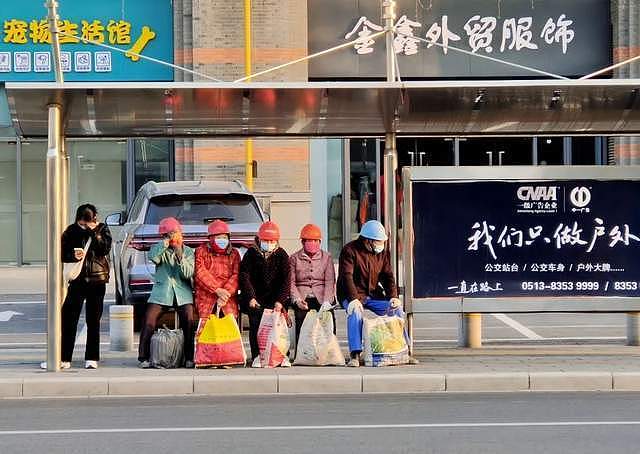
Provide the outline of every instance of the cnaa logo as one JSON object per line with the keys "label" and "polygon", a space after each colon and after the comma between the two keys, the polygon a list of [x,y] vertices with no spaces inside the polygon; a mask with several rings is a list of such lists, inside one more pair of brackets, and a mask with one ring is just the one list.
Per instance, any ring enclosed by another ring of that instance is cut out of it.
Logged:
{"label": "cnaa logo", "polygon": [[552,201],[557,203],[557,194],[558,186],[520,186],[517,191],[517,198],[522,201],[528,202],[530,201],[537,202],[541,201],[548,202]]}

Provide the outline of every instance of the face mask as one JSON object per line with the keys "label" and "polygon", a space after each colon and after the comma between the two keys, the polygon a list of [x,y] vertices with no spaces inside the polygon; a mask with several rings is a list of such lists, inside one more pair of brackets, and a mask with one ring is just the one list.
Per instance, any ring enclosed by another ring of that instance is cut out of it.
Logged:
{"label": "face mask", "polygon": [[271,243],[263,241],[261,241],[260,244],[260,249],[264,252],[271,252],[276,249],[277,243]]}
{"label": "face mask", "polygon": [[222,251],[226,250],[229,244],[229,240],[226,238],[217,238],[213,240],[212,245],[213,246],[217,249],[221,251]]}
{"label": "face mask", "polygon": [[306,253],[311,256],[313,256],[319,252],[321,247],[320,243],[318,242],[312,242],[308,241],[303,244],[303,248]]}
{"label": "face mask", "polygon": [[371,247],[372,247],[372,251],[376,254],[379,254],[383,252],[384,250],[384,245],[374,244],[372,244]]}

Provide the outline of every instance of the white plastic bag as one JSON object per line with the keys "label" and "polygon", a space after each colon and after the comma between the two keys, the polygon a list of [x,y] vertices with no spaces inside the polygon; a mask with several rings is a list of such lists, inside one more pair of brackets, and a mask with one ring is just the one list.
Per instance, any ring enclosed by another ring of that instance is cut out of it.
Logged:
{"label": "white plastic bag", "polygon": [[364,361],[366,366],[371,366],[375,367],[407,364],[409,361],[409,353],[407,344],[404,335],[404,319],[396,316],[379,316],[374,318],[365,318],[363,325],[364,349]]}
{"label": "white plastic bag", "polygon": [[320,311],[310,310],[307,314],[302,325],[297,347],[296,357],[294,363],[296,365],[325,366],[329,365],[338,366],[345,366],[345,360],[340,348],[337,337],[333,333],[333,319],[330,311]]}
{"label": "white plastic bag", "polygon": [[77,279],[81,272],[92,240],[89,238],[83,249],[84,252],[83,257],[80,261],[76,262],[67,262],[63,263],[63,274],[65,283],[69,283],[74,280]]}
{"label": "white plastic bag", "polygon": [[260,366],[256,366],[254,361],[253,367],[276,367],[280,366],[287,367],[290,365],[287,355],[289,348],[289,330],[287,325],[287,321],[284,314],[270,309],[265,309],[262,316],[257,335],[260,352]]}

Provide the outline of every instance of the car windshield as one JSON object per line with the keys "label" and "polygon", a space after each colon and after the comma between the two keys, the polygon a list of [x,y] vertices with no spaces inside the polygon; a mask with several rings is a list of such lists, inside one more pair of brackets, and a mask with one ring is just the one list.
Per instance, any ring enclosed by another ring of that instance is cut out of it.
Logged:
{"label": "car windshield", "polygon": [[200,225],[207,224],[215,219],[221,219],[231,224],[248,223],[258,223],[262,221],[255,201],[251,196],[239,194],[226,194],[222,195],[168,195],[151,198],[145,220],[145,224],[159,224],[160,220],[167,217],[176,217],[183,225]]}

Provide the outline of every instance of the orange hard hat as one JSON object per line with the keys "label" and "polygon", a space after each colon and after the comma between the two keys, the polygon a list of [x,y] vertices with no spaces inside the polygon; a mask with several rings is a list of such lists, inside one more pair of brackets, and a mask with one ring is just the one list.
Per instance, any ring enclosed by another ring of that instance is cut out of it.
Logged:
{"label": "orange hard hat", "polygon": [[161,220],[159,224],[159,234],[164,235],[173,232],[182,232],[182,227],[180,223],[176,218],[172,217],[168,217]]}
{"label": "orange hard hat", "polygon": [[280,231],[279,227],[276,223],[271,221],[267,221],[261,225],[258,232],[258,236],[260,240],[267,241],[280,241]]}
{"label": "orange hard hat", "polygon": [[322,235],[321,231],[319,227],[313,224],[306,224],[302,229],[300,233],[300,239],[305,240],[322,240]]}
{"label": "orange hard hat", "polygon": [[209,224],[208,229],[208,235],[213,236],[224,234],[230,235],[230,229],[227,223],[221,220],[215,220]]}

